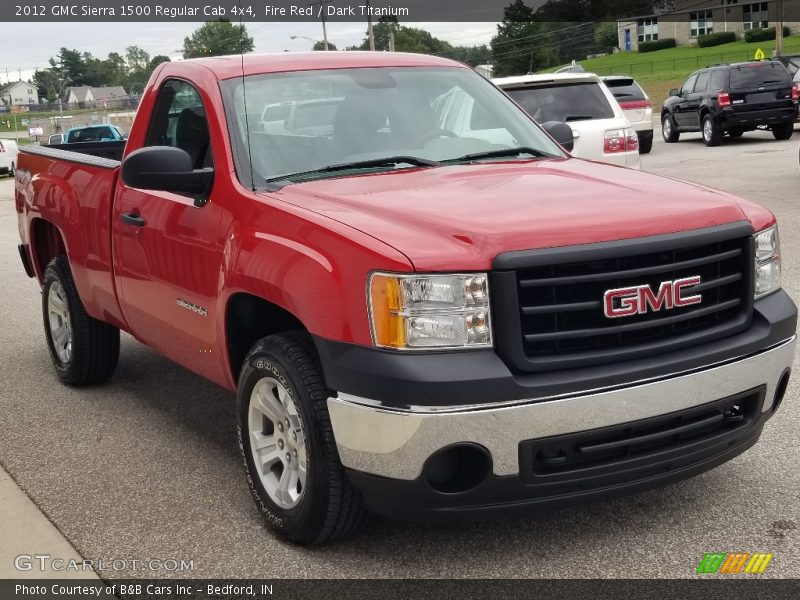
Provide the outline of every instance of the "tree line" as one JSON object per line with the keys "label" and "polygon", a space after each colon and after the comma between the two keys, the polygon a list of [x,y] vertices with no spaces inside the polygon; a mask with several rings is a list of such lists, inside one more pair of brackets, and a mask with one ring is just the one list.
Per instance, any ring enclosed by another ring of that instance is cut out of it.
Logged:
{"label": "tree line", "polygon": [[[658,9],[668,9],[673,0],[549,0],[537,9],[530,8],[524,0],[513,0],[504,10],[503,21],[497,25],[497,32],[488,45],[459,46],[440,39],[423,29],[401,25],[394,17],[381,18],[372,29],[376,50],[387,50],[392,44],[396,51],[431,54],[458,60],[471,66],[492,63],[495,76],[524,74],[585,57],[589,53],[609,52],[617,43],[616,19],[632,15],[649,14]],[[154,69],[170,58],[163,55],[152,56],[137,46],[128,46],[124,53],[112,52],[104,59],[95,57],[90,53],[62,47],[56,57],[50,59],[48,67],[35,73],[32,81],[39,89],[39,95],[53,101],[62,96],[68,86],[122,86],[131,94],[141,92]],[[183,57],[188,58],[252,52],[254,48],[254,41],[243,24],[234,24],[224,18],[216,21],[205,23],[184,39]],[[361,44],[346,48],[350,50],[367,50],[370,46],[366,33]],[[324,50],[324,43],[320,41],[313,45],[313,50]],[[329,43],[329,49],[334,50],[335,46]]]}
{"label": "tree line", "polygon": [[[167,55],[150,56],[148,52],[135,45],[126,48],[124,53],[110,52],[105,59],[96,57],[90,53],[62,47],[56,56],[49,59],[47,68],[35,71],[31,82],[37,86],[40,96],[51,102],[64,97],[68,87],[89,86],[93,87],[112,86],[122,86],[130,95],[141,93],[154,69],[161,63],[171,61]],[[184,39],[183,58],[190,58],[246,52],[254,50],[254,39],[248,35],[243,25],[234,25],[226,20],[205,23]]]}

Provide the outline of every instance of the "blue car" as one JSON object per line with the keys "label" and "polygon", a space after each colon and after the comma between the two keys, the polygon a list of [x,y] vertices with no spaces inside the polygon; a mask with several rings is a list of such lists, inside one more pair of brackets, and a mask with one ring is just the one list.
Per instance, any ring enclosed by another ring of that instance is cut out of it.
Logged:
{"label": "blue car", "polygon": [[126,138],[117,126],[106,124],[98,125],[79,127],[69,129],[65,135],[64,143],[90,142],[105,141],[120,141]]}

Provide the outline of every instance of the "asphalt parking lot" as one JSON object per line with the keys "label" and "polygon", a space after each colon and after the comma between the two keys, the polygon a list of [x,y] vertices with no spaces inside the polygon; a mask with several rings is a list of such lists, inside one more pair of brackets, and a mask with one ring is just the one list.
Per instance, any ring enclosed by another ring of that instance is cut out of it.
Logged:
{"label": "asphalt parking lot", "polygon": [[[775,556],[764,576],[796,577],[800,556],[800,401],[796,377],[778,415],[767,424],[760,443],[740,457],[706,474],[659,490],[587,506],[545,512],[511,520],[450,525],[418,525],[375,519],[365,532],[349,540],[322,548],[304,549],[282,542],[268,531],[248,492],[235,439],[232,395],[167,361],[125,336],[119,367],[110,384],[77,391],[60,385],[52,371],[42,332],[38,286],[24,275],[16,250],[18,239],[11,179],[0,179],[0,345],[0,463],[86,559],[193,559],[193,577],[378,577],[515,578],[542,577],[691,577],[706,551],[772,552]],[[795,299],[800,298],[800,171],[798,167],[799,132],[788,142],[776,142],[769,133],[752,133],[717,148],[706,148],[696,133],[678,144],[664,145],[657,130],[652,154],[643,157],[643,169],[723,189],[763,204],[775,212],[781,225],[784,285]],[[127,570],[103,572],[103,577],[164,577],[171,573]]]}

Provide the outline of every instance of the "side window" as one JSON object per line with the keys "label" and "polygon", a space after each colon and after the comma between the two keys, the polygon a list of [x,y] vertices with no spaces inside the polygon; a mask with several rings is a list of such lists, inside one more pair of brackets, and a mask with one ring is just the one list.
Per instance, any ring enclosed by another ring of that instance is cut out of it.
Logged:
{"label": "side window", "polygon": [[710,77],[710,73],[706,71],[699,74],[694,88],[695,93],[703,92],[707,89]]}
{"label": "side window", "polygon": [[725,72],[722,70],[716,70],[712,72],[711,81],[711,91],[718,91],[724,88],[724,78]]}
{"label": "side window", "polygon": [[684,94],[690,93],[693,91],[697,78],[697,74],[693,74],[684,84],[681,89],[681,93]]}
{"label": "side window", "polygon": [[184,150],[190,155],[195,169],[213,166],[213,159],[207,119],[200,95],[196,88],[187,82],[179,80],[169,80],[164,83],[159,93],[151,119],[146,141],[146,146],[163,145],[177,147]]}

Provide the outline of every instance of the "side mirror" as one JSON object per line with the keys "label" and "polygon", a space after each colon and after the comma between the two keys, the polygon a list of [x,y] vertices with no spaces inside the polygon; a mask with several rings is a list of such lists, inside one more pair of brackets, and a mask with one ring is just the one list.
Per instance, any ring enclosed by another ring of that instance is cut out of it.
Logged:
{"label": "side mirror", "polygon": [[542,126],[547,133],[566,150],[570,153],[573,149],[574,145],[574,135],[570,126],[566,123],[559,121],[547,121]]}
{"label": "side mirror", "polygon": [[672,96],[680,96],[680,90],[676,88],[672,88],[671,90],[670,88],[669,95]]}
{"label": "side mirror", "polygon": [[195,204],[200,206],[204,204],[213,183],[214,170],[212,168],[194,169],[190,155],[184,149],[168,146],[151,146],[138,149],[125,158],[121,166],[121,177],[125,184],[130,187],[148,190],[166,191],[195,197]]}

